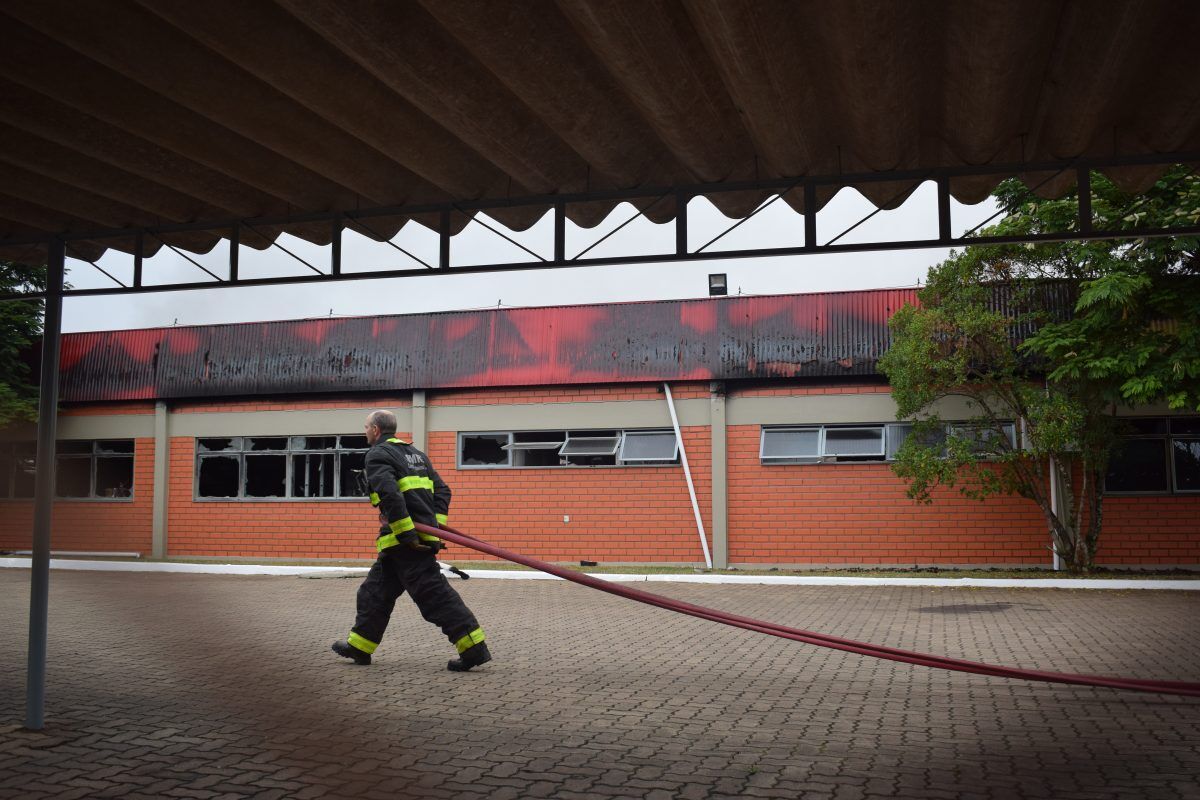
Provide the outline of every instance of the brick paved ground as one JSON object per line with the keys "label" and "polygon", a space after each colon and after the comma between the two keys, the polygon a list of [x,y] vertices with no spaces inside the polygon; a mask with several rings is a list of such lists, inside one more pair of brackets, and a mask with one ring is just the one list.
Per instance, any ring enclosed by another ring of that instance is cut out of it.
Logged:
{"label": "brick paved ground", "polygon": [[[0,612],[6,644],[0,652],[0,761],[0,797],[313,797],[608,798],[862,798],[1169,798],[1200,797],[1200,701],[1002,680],[891,664],[725,628],[558,582],[456,581],[485,625],[498,661],[477,673],[457,675],[443,671],[449,648],[405,600],[372,668],[339,661],[326,649],[350,621],[357,580],[53,572],[48,727],[41,735],[18,730],[23,704],[28,571],[0,570]],[[1061,670],[1200,680],[1200,596],[1175,592],[642,585],[682,599],[859,639],[975,659]]]}

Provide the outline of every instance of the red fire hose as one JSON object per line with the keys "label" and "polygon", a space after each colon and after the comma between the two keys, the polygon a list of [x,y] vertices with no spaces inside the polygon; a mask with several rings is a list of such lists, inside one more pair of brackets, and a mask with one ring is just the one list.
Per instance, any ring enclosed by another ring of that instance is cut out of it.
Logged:
{"label": "red fire hose", "polygon": [[611,594],[680,613],[782,638],[888,660],[928,667],[1008,678],[1102,687],[1127,690],[1200,697],[1200,683],[1109,677],[1020,669],[914,652],[836,637],[736,615],[668,598],[596,578],[497,547],[450,527],[434,528],[418,523],[415,528],[457,544]]}

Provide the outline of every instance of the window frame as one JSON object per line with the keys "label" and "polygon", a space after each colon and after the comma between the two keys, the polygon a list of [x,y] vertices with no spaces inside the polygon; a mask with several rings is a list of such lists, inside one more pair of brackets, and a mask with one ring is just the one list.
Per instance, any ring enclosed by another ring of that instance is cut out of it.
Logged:
{"label": "window frame", "polygon": [[[911,435],[913,422],[895,422],[863,423],[822,423],[783,425],[769,424],[760,425],[760,439],[759,462],[761,466],[799,466],[819,464],[827,465],[888,464],[896,462],[894,454],[899,450],[899,445],[892,449],[892,437],[903,433],[904,439]],[[882,453],[833,455],[826,452],[827,430],[871,430],[882,429],[880,440]],[[769,457],[764,454],[767,435],[769,431],[818,431],[817,454],[812,456],[789,456]],[[1003,422],[1005,430],[1009,435],[1010,446],[1016,447],[1015,442],[1018,433],[1016,422]],[[947,436],[954,429],[968,427],[968,423],[946,423],[944,427]]]}
{"label": "window frame", "polygon": [[[324,502],[360,502],[367,496],[363,495],[342,496],[342,456],[349,454],[366,453],[371,446],[360,448],[342,446],[342,438],[362,438],[361,434],[334,433],[330,434],[243,435],[195,437],[193,447],[193,502],[263,502],[267,503]],[[333,472],[333,496],[304,497],[293,495],[294,456],[334,455]],[[281,455],[285,458],[284,495],[263,497],[246,495],[246,455],[255,456]],[[202,460],[211,458],[236,458],[238,465],[238,494],[234,496],[202,496],[199,491]],[[292,448],[294,438],[334,438],[334,448]],[[251,439],[285,439],[284,449],[249,450],[245,442]],[[209,439],[230,439],[238,442],[235,449],[203,452],[200,441]]]}
{"label": "window frame", "polygon": [[1105,478],[1103,492],[1105,496],[1121,497],[1178,496],[1193,496],[1200,495],[1200,489],[1179,489],[1174,453],[1174,444],[1176,440],[1200,440],[1200,432],[1191,432],[1181,431],[1176,433],[1174,429],[1176,421],[1200,422],[1200,417],[1193,415],[1185,416],[1162,416],[1122,417],[1123,421],[1131,422],[1135,420],[1161,420],[1163,423],[1161,432],[1147,433],[1137,432],[1119,437],[1121,441],[1130,440],[1157,441],[1162,443],[1166,474],[1165,488],[1145,491],[1110,491],[1107,486],[1107,474]]}
{"label": "window frame", "polygon": [[[620,460],[620,453],[624,445],[625,435],[629,433],[675,434],[673,430],[660,428],[640,428],[558,429],[527,429],[458,431],[456,438],[455,469],[464,471],[485,470],[570,469],[648,468],[679,465],[679,442],[676,436],[675,457],[671,460]],[[507,442],[500,447],[507,455],[507,462],[502,464],[463,464],[463,442],[466,437],[507,437]],[[522,450],[555,450],[561,459],[567,459],[566,463],[535,465],[519,465],[514,463],[513,454]],[[616,439],[616,444],[610,452],[587,454],[577,453],[563,455],[562,451],[573,440],[577,442],[588,439]],[[615,464],[582,464],[569,461],[574,458],[597,458],[613,457]],[[518,435],[545,435],[542,440],[516,441]],[[608,435],[589,437],[589,433],[603,433]],[[549,447],[529,447],[535,444],[549,444]]]}
{"label": "window frame", "polygon": [[[52,487],[53,502],[114,503],[132,503],[136,498],[135,488],[136,474],[136,440],[132,438],[106,438],[102,439],[63,439],[55,442],[55,467],[56,485]],[[10,440],[0,442],[0,447],[6,456],[7,466],[0,478],[0,502],[27,502],[35,499],[33,494],[18,496],[16,492],[18,467],[23,456],[18,454],[19,449],[27,449],[31,451],[28,456],[33,462],[36,471],[36,442],[25,440]],[[115,497],[97,495],[98,468],[101,460],[130,460],[130,481],[127,496]],[[88,494],[80,496],[63,496],[58,494],[57,479],[59,474],[58,465],[61,459],[68,459],[88,462]],[[89,444],[89,452],[60,453],[60,445],[65,442]],[[118,442],[130,445],[130,451],[126,453],[108,451],[100,448],[100,442]]]}

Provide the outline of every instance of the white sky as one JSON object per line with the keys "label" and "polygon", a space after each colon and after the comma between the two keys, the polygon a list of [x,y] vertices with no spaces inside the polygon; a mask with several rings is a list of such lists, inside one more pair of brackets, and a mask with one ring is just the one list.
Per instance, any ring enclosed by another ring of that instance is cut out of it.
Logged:
{"label": "white sky", "polygon": [[[707,297],[708,273],[727,273],[730,294],[780,294],[915,286],[923,282],[928,268],[946,258],[947,249],[916,250],[519,271],[348,281],[301,285],[151,293],[123,296],[67,298],[64,307],[64,331],[78,331],[319,317],[409,313],[507,306],[530,306]],[[898,210],[880,213],[838,243],[932,238],[936,236],[936,193],[932,183],[925,183]],[[709,249],[803,245],[803,218],[781,202],[776,202]],[[452,240],[452,264],[483,264],[526,259],[525,253],[481,226],[472,223]],[[674,249],[674,226],[638,219],[595,249],[588,256],[667,252]],[[427,271],[389,246],[348,231],[343,236],[343,271],[348,272],[398,267]],[[844,189],[818,215],[818,242],[825,243],[875,209],[854,189]],[[311,271],[275,247],[264,252],[242,247],[238,264],[242,277],[301,274]],[[147,282],[163,283],[212,279],[165,247],[143,265]],[[696,248],[733,223],[701,197],[689,205],[689,246]],[[567,257],[571,257],[636,213],[631,206],[622,203],[601,226],[588,230],[567,222]],[[410,222],[392,241],[430,263],[437,263],[437,237],[432,231]],[[990,217],[997,208],[991,199],[973,207],[952,202],[953,233],[957,235]],[[549,214],[527,231],[508,235],[547,258],[552,255],[552,220]],[[88,263],[67,258],[68,280],[76,289],[115,285]],[[328,269],[329,250],[286,235],[278,243],[323,271]],[[97,263],[125,283],[132,282],[132,257],[112,250]],[[227,275],[228,242],[223,242],[210,253],[192,258],[217,275]]]}

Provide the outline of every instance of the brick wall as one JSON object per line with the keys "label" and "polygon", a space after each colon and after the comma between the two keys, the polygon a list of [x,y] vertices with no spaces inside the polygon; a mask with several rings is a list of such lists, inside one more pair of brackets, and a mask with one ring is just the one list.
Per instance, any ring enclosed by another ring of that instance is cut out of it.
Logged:
{"label": "brick wall", "polygon": [[378,516],[365,499],[313,501],[280,500],[270,501],[196,500],[193,495],[193,479],[195,468],[195,440],[189,437],[172,437],[170,443],[170,492],[168,502],[168,556],[198,556],[261,557],[299,559],[369,559],[375,556],[374,539],[378,529]]}
{"label": "brick wall", "polygon": [[[1038,507],[1021,498],[993,498],[981,504],[950,490],[939,490],[932,505],[914,504],[887,464],[760,465],[758,424],[729,427],[729,556],[734,564],[1048,564],[1048,535]],[[428,452],[454,490],[451,524],[501,545],[551,561],[700,563],[702,558],[683,472],[678,466],[456,470],[455,432],[431,432]],[[198,501],[193,498],[194,439],[179,436],[170,440],[169,555],[296,558],[372,558],[376,516],[362,501]],[[1106,522],[1098,562],[1115,564],[1200,564],[1200,496],[1106,497]],[[129,503],[62,501],[55,503],[54,549],[151,551],[153,439],[139,438],[135,447],[135,499]],[[658,384],[429,392],[429,405],[662,400]],[[381,394],[368,397],[200,401],[179,406],[186,413],[406,406],[409,398]],[[711,540],[711,443],[707,426],[683,428],[705,527]],[[0,548],[27,550],[31,543],[32,502],[0,500]],[[792,385],[738,389],[738,397],[887,392],[877,384],[842,384],[835,386]],[[151,403],[86,405],[63,412],[70,415],[153,413]],[[677,398],[708,397],[707,383],[696,381],[672,386]],[[480,559],[474,552],[451,547],[447,558]]]}
{"label": "brick wall", "polygon": [[1200,565],[1200,496],[1175,496],[1147,497],[1107,496],[1103,503],[1104,523],[1097,555],[1097,564],[1169,564]]}
{"label": "brick wall", "polygon": [[742,425],[728,428],[730,562],[737,564],[904,564],[973,563],[1046,564],[1049,560],[1046,525],[1035,503],[1018,498],[994,498],[982,503],[964,498],[954,490],[939,490],[932,505],[919,505],[905,496],[905,485],[886,464],[761,465],[759,458],[759,425]]}
{"label": "brick wall", "polygon": [[[131,551],[149,555],[151,551],[154,438],[136,438],[135,442],[133,499],[128,501],[82,500],[60,500],[53,503],[51,542],[51,550],[106,551]],[[0,500],[0,550],[26,550],[32,548],[33,500]]]}
{"label": "brick wall", "polygon": [[[430,437],[430,456],[455,492],[450,515],[451,525],[498,545],[549,561],[704,562],[684,476],[681,467],[630,467],[475,469],[455,469],[456,435],[452,432],[433,432]],[[711,531],[711,441],[707,427],[684,427],[682,432],[706,529]],[[446,552],[450,558],[484,558],[452,547]]]}

